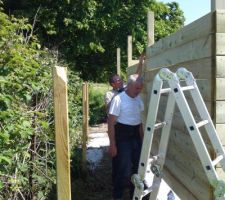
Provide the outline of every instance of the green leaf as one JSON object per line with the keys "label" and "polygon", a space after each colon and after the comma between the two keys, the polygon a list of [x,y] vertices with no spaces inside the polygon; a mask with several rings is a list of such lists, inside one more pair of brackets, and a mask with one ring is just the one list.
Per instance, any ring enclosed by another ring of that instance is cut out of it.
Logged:
{"label": "green leaf", "polygon": [[9,158],[5,156],[1,156],[0,154],[0,163],[2,163],[6,162],[7,164],[11,164],[12,162],[13,161]]}

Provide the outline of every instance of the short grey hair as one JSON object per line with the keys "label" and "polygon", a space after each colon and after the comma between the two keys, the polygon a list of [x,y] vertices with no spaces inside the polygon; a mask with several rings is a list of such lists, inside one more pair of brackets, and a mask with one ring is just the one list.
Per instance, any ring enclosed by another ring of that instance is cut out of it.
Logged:
{"label": "short grey hair", "polygon": [[128,85],[131,84],[135,83],[139,83],[143,84],[143,82],[144,82],[142,77],[140,75],[136,74],[132,74],[131,76],[130,74],[128,81]]}

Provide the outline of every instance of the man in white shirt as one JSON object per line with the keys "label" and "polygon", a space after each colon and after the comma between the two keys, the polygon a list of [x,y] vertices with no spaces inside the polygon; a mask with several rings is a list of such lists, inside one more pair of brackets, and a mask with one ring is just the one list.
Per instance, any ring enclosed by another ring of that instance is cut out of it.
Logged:
{"label": "man in white shirt", "polygon": [[118,200],[122,199],[124,188],[129,180],[132,174],[137,172],[141,150],[143,133],[143,129],[141,119],[141,113],[144,109],[143,101],[139,95],[142,89],[143,85],[143,80],[138,74],[130,75],[128,82],[126,90],[119,94],[115,96],[111,102],[108,119],[108,132],[110,143],[109,149],[109,153],[112,157],[113,179],[113,198]]}

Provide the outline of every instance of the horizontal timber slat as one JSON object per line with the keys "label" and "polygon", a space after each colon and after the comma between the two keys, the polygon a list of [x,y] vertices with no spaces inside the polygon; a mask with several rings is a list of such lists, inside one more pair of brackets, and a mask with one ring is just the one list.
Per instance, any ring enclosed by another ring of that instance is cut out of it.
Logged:
{"label": "horizontal timber slat", "polygon": [[188,43],[186,43],[181,46],[173,48],[171,48],[165,51],[161,52],[161,54],[154,56],[153,56],[146,60],[147,70],[151,70],[153,66],[157,67],[166,66],[170,66],[178,63],[185,62],[192,60],[198,60],[196,59],[211,57],[212,53],[212,49],[213,35],[209,34],[209,35],[199,38]]}
{"label": "horizontal timber slat", "polygon": [[[182,170],[178,167],[176,167],[175,163],[171,160],[167,160],[167,165],[171,166],[169,170],[173,175],[176,175],[175,178],[181,181],[186,188],[188,188],[195,197],[199,200],[211,200],[211,191],[210,187],[207,183],[203,182],[199,179],[193,179],[193,178],[186,175],[183,170]],[[180,196],[182,200],[183,200],[182,196]],[[175,192],[179,192],[177,191],[175,190]]]}
{"label": "horizontal timber slat", "polygon": [[180,30],[160,40],[149,48],[146,49],[147,53],[147,58],[149,58],[148,56],[152,57],[156,55],[161,54],[162,52],[178,46],[182,45],[198,38],[204,37],[207,33],[209,33],[213,32],[213,30],[211,21],[212,14],[210,13],[190,24],[184,27]]}
{"label": "horizontal timber slat", "polygon": [[165,180],[171,187],[182,200],[197,200],[195,196],[181,184],[183,183],[181,182],[174,177],[172,173],[170,173],[170,171],[165,167],[164,173],[164,177],[163,177]]}
{"label": "horizontal timber slat", "polygon": [[216,10],[216,14],[215,25],[215,31],[218,33],[225,33],[225,25],[224,27],[225,21],[225,11],[223,10]]}
{"label": "horizontal timber slat", "polygon": [[219,137],[224,147],[225,145],[225,124],[216,124],[216,126],[215,126]]}
{"label": "horizontal timber slat", "polygon": [[224,124],[225,122],[224,111],[225,113],[225,101],[216,101],[215,105],[216,113],[216,117],[215,115],[216,121],[215,119],[216,124]]}
{"label": "horizontal timber slat", "polygon": [[216,78],[225,78],[225,56],[216,56]]}
{"label": "horizontal timber slat", "polygon": [[225,101],[225,78],[216,78],[216,98],[217,102],[218,100],[222,100]]}

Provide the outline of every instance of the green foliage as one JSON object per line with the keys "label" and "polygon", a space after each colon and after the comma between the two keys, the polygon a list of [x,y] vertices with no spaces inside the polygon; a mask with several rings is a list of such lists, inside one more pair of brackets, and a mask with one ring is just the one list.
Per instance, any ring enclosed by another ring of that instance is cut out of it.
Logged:
{"label": "green foliage", "polygon": [[[13,16],[9,17],[5,14],[0,12],[0,94],[0,192],[0,199],[45,199],[56,182],[55,155],[53,123],[53,109],[51,67],[56,64],[56,59],[54,54],[40,48],[41,46],[37,38],[32,34],[32,27],[25,18],[18,19]],[[81,114],[77,113],[81,111],[81,93],[80,89],[81,81],[76,73],[69,71],[70,85],[69,105],[71,105],[70,112],[70,127],[75,139],[79,137],[78,132],[80,128]],[[72,149],[74,144],[72,141]]]}
{"label": "green foliage", "polygon": [[89,124],[92,125],[98,124],[102,122],[105,122],[106,118],[106,114],[104,97],[107,90],[108,90],[108,86],[104,84],[91,84],[89,88],[89,116],[90,114]]}
{"label": "green foliage", "polygon": [[44,45],[58,49],[62,58],[66,59],[69,64],[70,68],[81,73],[81,77],[85,80],[91,80],[95,82],[99,82],[106,81],[109,75],[116,72],[116,48],[121,47],[121,65],[123,72],[127,66],[127,57],[126,53],[127,45],[127,35],[133,35],[133,47],[134,57],[138,57],[145,48],[147,40],[146,23],[148,9],[154,11],[155,15],[155,39],[157,40],[177,30],[183,25],[184,21],[183,13],[180,9],[178,3],[174,2],[166,4],[152,0],[126,1],[110,0],[112,1],[90,0],[71,0],[69,5],[66,1],[56,0],[51,2],[42,0],[34,1],[23,0],[22,3],[16,3],[16,1],[6,1],[5,7],[18,16],[25,15],[33,22],[35,12],[39,11],[37,14],[38,21],[36,21],[35,27],[40,38]]}

